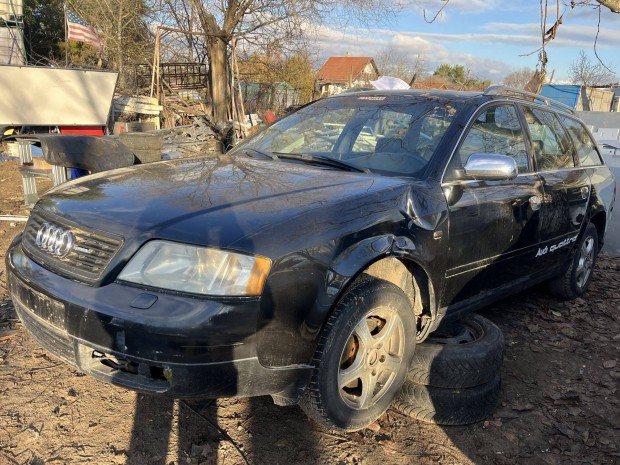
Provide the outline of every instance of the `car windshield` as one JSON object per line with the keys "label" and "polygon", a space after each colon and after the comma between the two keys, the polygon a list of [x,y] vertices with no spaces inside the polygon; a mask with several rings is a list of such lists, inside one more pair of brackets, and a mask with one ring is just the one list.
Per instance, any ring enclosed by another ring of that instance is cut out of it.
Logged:
{"label": "car windshield", "polygon": [[333,166],[394,176],[420,177],[434,154],[456,113],[456,108],[449,103],[421,96],[384,96],[361,94],[338,98],[327,98],[301,109],[295,113],[282,119],[237,147],[233,153],[255,153],[279,156],[283,159],[312,162],[335,160],[342,163]]}

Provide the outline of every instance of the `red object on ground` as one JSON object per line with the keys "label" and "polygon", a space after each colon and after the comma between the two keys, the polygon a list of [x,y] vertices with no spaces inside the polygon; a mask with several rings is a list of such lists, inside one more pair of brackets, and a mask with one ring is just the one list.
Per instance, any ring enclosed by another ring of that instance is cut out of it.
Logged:
{"label": "red object on ground", "polygon": [[262,118],[263,122],[267,124],[270,124],[277,120],[277,118],[275,114],[270,110],[267,110],[263,113]]}
{"label": "red object on ground", "polygon": [[98,136],[104,136],[104,128],[100,126],[60,126],[59,129],[61,134],[76,134]]}

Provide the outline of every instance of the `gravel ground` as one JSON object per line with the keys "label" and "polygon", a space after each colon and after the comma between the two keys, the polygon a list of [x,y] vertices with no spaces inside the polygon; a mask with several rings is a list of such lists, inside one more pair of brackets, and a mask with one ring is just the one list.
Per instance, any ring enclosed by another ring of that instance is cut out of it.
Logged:
{"label": "gravel ground", "polygon": [[[516,295],[480,312],[503,329],[507,343],[503,372],[502,402],[489,420],[463,427],[446,427],[416,422],[391,409],[371,428],[350,435],[331,431],[310,422],[297,407],[276,407],[269,397],[230,399],[188,403],[146,396],[97,381],[65,365],[32,340],[16,318],[7,292],[3,256],[10,242],[23,228],[23,223],[2,221],[0,225],[0,404],[0,464],[247,464],[516,464],[620,464],[620,397],[618,392],[620,375],[620,259],[601,255],[592,285],[586,297],[563,303],[549,296],[543,286]],[[28,214],[22,207],[21,185],[16,162],[0,162],[0,215]]]}

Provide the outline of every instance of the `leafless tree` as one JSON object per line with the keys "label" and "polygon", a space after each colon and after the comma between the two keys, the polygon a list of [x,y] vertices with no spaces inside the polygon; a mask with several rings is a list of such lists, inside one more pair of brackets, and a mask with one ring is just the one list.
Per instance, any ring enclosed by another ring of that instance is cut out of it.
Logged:
{"label": "leafless tree", "polygon": [[188,18],[188,11],[196,17],[198,27],[207,35],[204,39],[204,49],[209,61],[209,84],[215,119],[219,121],[225,120],[227,115],[227,86],[229,81],[228,58],[229,45],[233,39],[257,48],[267,43],[279,42],[289,44],[299,42],[308,32],[313,25],[334,23],[334,22],[369,25],[387,21],[403,4],[398,0],[170,0],[162,3],[174,6],[176,14],[161,15],[163,20],[173,22],[180,27],[184,26],[178,17]]}
{"label": "leafless tree", "polygon": [[123,81],[126,76],[125,69],[127,65],[142,63],[152,55],[152,36],[147,25],[149,9],[143,0],[71,0],[68,5],[73,8],[91,24],[96,27],[98,35],[105,41],[104,58],[108,67],[119,71],[121,78],[121,86],[125,85]]}
{"label": "leafless tree", "polygon": [[503,79],[502,83],[507,86],[519,89],[524,89],[534,74],[535,70],[525,67],[518,70],[516,70],[510,73]]}
{"label": "leafless tree", "polygon": [[408,83],[412,81],[413,77],[421,78],[428,73],[428,67],[423,56],[420,54],[415,55],[410,53],[407,53],[393,46],[388,46],[377,55],[375,60],[380,72],[380,74],[399,78]]}
{"label": "leafless tree", "polygon": [[572,82],[587,86],[611,84],[617,80],[616,75],[607,67],[593,60],[581,50],[578,59],[572,63],[569,69],[569,75]]}
{"label": "leafless tree", "polygon": [[[190,0],[147,0],[149,4],[150,9],[155,17],[165,25],[174,27],[183,31],[198,32],[202,30],[195,6]],[[166,38],[161,44],[161,54],[164,59],[172,61],[203,62],[207,59],[206,54],[206,43],[205,36],[189,34],[168,32]]]}

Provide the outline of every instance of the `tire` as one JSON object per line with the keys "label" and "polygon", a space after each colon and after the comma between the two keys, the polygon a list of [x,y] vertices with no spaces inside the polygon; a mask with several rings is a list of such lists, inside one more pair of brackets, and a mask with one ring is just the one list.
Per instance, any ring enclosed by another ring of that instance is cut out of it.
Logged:
{"label": "tire", "polygon": [[586,227],[584,232],[578,244],[577,248],[570,266],[563,274],[549,281],[549,288],[552,294],[561,299],[566,300],[572,300],[584,294],[590,285],[598,253],[598,234],[595,225],[589,223]]}
{"label": "tire", "polygon": [[417,345],[407,379],[416,383],[435,387],[452,388],[468,388],[487,383],[494,379],[500,371],[503,359],[504,349],[504,339],[503,334],[499,328],[489,320],[477,314],[473,314],[444,329],[432,333],[424,342]]}
{"label": "tire", "polygon": [[309,385],[300,405],[309,417],[329,427],[349,431],[355,431],[366,427],[384,413],[401,387],[415,348],[416,330],[410,301],[401,289],[386,281],[362,275],[349,289],[338,304],[322,330],[313,362],[314,368]]}
{"label": "tire", "polygon": [[141,164],[154,162],[161,161],[162,155],[161,150],[154,150],[156,149],[150,150],[130,149],[135,156]]}
{"label": "tire", "polygon": [[481,421],[489,417],[499,402],[501,387],[501,377],[499,373],[490,382],[474,387],[462,389],[439,388],[421,385],[410,381],[406,381],[392,407],[400,412],[417,420],[440,425],[464,425]]}
{"label": "tire", "polygon": [[119,135],[119,140],[132,151],[135,149],[140,150],[156,150],[161,151],[163,144],[163,137],[160,135],[148,133],[123,133]]}

